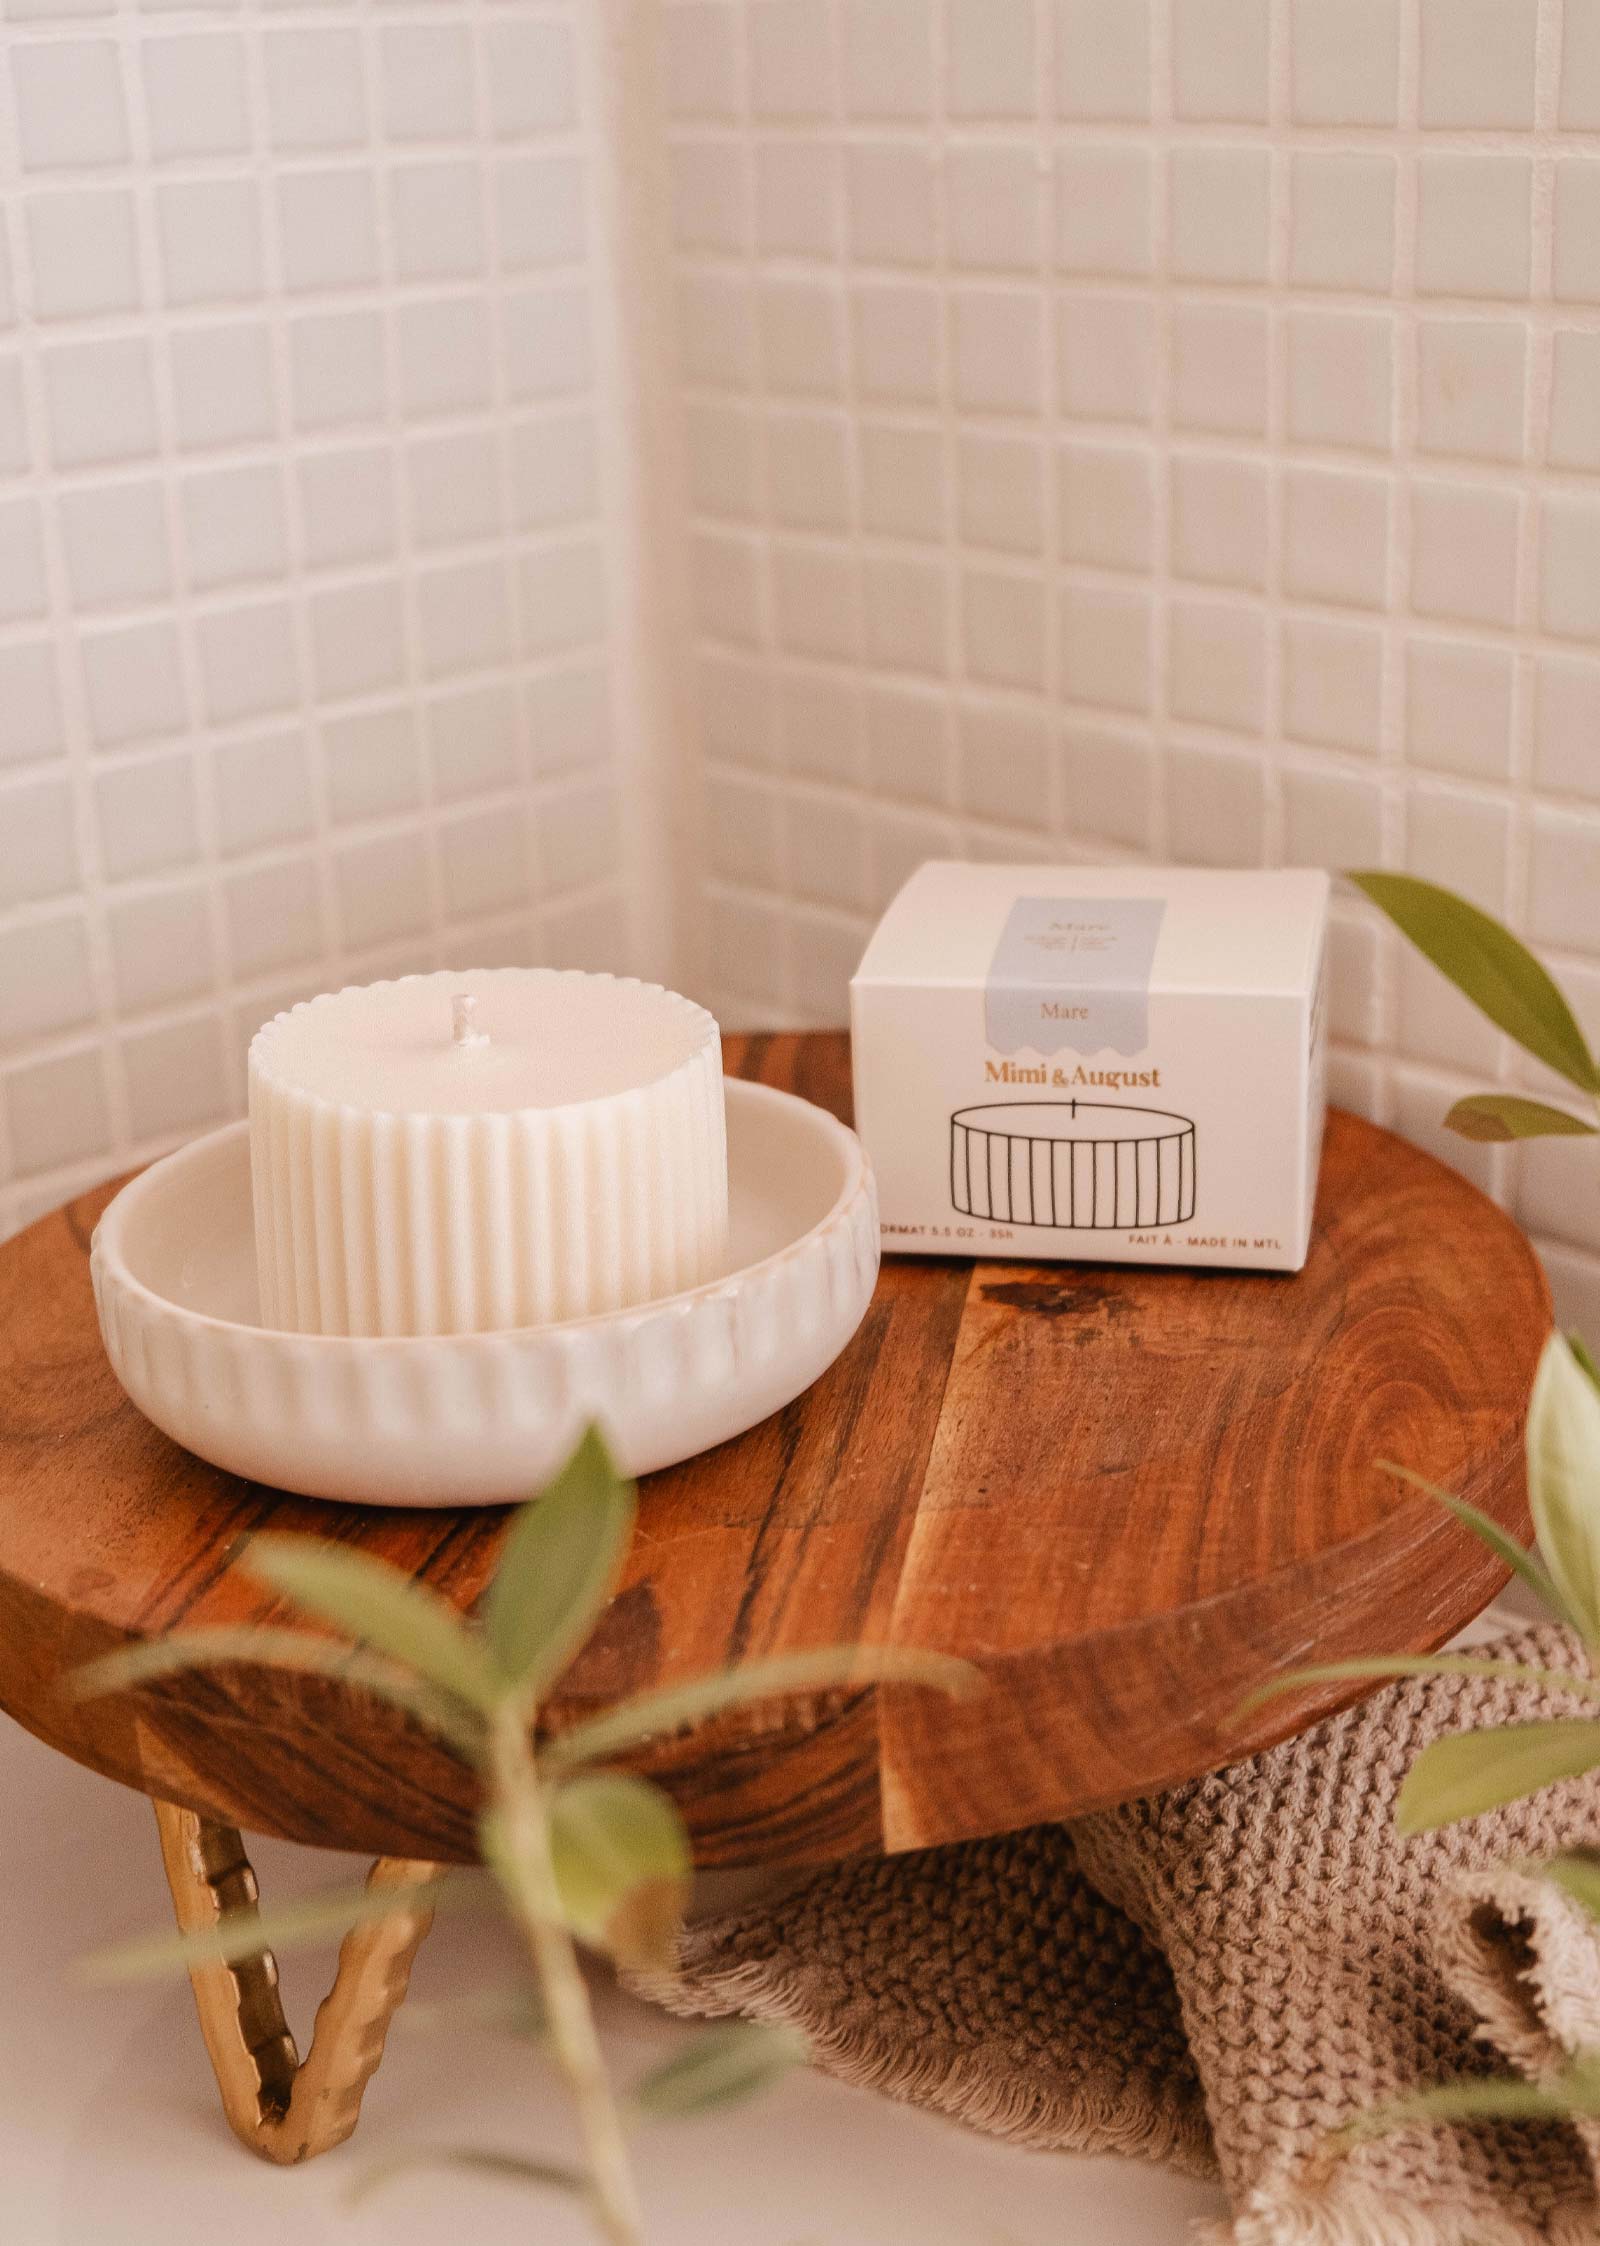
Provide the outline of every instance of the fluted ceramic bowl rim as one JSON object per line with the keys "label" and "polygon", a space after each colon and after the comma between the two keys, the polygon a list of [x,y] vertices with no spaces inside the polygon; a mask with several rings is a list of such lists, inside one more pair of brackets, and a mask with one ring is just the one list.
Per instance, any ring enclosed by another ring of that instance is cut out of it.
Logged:
{"label": "fluted ceramic bowl rim", "polygon": [[91,1262],[100,1280],[145,1305],[154,1315],[192,1329],[246,1336],[261,1344],[292,1344],[298,1350],[400,1352],[503,1345],[509,1338],[627,1330],[628,1326],[671,1310],[735,1294],[801,1256],[843,1221],[871,1185],[871,1165],[856,1133],[819,1105],[780,1088],[729,1078],[725,1080],[725,1099],[742,1104],[804,1108],[814,1128],[832,1141],[843,1159],[845,1179],[827,1211],[805,1231],[757,1261],[688,1289],[610,1310],[543,1324],[460,1333],[388,1336],[322,1335],[228,1319],[192,1307],[147,1285],[129,1263],[122,1236],[142,1201],[165,1187],[172,1169],[232,1140],[248,1140],[249,1124],[243,1118],[190,1141],[150,1164],[122,1187],[102,1213],[91,1236]]}

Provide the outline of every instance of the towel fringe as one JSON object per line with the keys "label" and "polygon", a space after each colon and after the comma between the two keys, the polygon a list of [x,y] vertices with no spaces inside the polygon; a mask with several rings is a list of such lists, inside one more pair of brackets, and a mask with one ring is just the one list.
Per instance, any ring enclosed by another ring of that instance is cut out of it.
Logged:
{"label": "towel fringe", "polygon": [[1023,2147],[1156,2160],[1192,2177],[1213,2181],[1218,2171],[1209,2133],[1201,2117],[1123,2096],[1115,2097],[1074,2085],[1070,2101],[1047,2088],[1030,2086],[1009,2069],[1001,2073],[981,2050],[958,2060],[921,2056],[846,2023],[817,2024],[797,1993],[773,1985],[767,1964],[757,1961],[713,1971],[689,1986],[671,1971],[631,1972],[623,1977],[631,1992],[681,2017],[717,2018],[736,2015],[747,2020],[796,2028],[806,2036],[814,2065],[837,2080],[922,2107]]}

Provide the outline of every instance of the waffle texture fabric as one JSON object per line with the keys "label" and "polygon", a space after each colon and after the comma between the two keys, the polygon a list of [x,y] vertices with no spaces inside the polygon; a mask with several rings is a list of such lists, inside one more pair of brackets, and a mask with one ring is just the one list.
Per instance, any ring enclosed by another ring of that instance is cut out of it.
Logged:
{"label": "waffle texture fabric", "polygon": [[[1512,2072],[1535,2081],[1600,2040],[1600,1939],[1579,1906],[1519,1865],[1600,1839],[1600,1778],[1567,1781],[1532,1800],[1436,1833],[1401,1839],[1393,1826],[1397,1792],[1419,1749],[1446,1732],[1595,1711],[1572,1694],[1497,1680],[1402,1680],[1281,1747],[1194,1783],[1074,1823],[830,1869],[685,1932],[677,1974],[648,1982],[645,1992],[690,2016],[742,2015],[799,2024],[824,2070],[1028,2145],[1147,2156],[1221,2178],[1235,2210],[1215,2246],[1596,2246],[1600,2239],[1600,2128],[1559,2121],[1408,2127],[1332,2155],[1330,2133],[1380,2103],[1433,2083]],[[1474,1651],[1587,1674],[1588,1659],[1565,1631],[1548,1627]]]}

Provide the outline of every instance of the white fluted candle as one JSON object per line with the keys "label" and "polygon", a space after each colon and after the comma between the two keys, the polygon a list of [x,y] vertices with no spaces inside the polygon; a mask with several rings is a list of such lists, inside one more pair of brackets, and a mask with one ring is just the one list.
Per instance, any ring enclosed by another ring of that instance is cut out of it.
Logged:
{"label": "white fluted candle", "polygon": [[567,1319],[668,1295],[718,1274],[727,1248],[727,1176],[719,1030],[710,1014],[677,994],[629,979],[554,970],[508,968],[425,974],[324,995],[282,1013],[256,1033],[249,1056],[250,1136],[261,1316],[271,1328],[328,1334],[387,1335],[486,1331]]}

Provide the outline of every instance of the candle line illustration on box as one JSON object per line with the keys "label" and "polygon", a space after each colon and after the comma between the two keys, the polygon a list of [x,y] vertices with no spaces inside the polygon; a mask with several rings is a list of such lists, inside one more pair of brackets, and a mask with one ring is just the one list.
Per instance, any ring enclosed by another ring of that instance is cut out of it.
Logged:
{"label": "candle line illustration on box", "polygon": [[851,984],[856,1118],[877,1176],[883,1242],[897,1253],[945,1255],[960,1241],[982,1255],[1298,1271],[1308,1254],[1325,1109],[1323,982],[1327,947],[1328,878],[1315,870],[1237,872],[1177,867],[1008,866],[931,861],[912,876],[884,914]]}
{"label": "candle line illustration on box", "polygon": [[1186,1223],[1194,1217],[1197,1167],[1194,1121],[1168,1110],[1074,1100],[1006,1102],[964,1108],[951,1115],[951,1198],[958,1213],[1012,1224],[1076,1230],[1128,1230]]}

